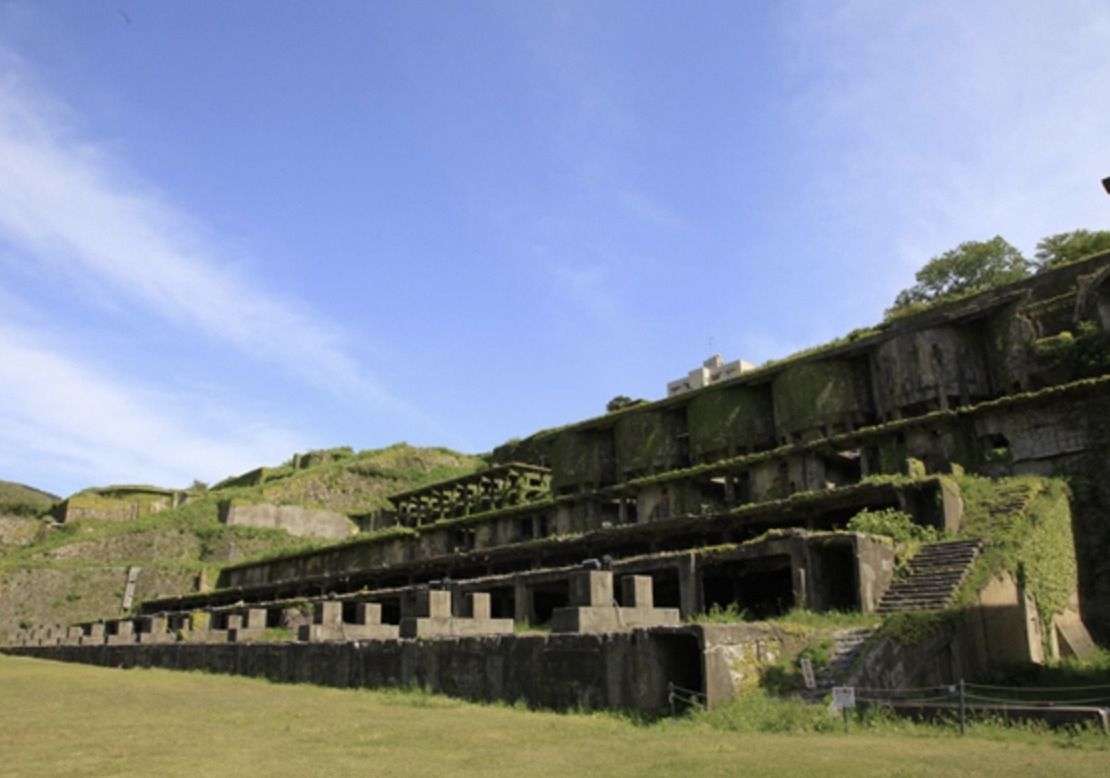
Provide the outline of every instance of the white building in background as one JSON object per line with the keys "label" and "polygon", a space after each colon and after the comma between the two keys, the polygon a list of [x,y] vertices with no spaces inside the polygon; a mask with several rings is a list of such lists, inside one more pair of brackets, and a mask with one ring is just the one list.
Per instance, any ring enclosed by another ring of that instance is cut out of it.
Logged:
{"label": "white building in background", "polygon": [[701,388],[739,375],[744,372],[755,369],[754,365],[742,360],[738,360],[725,364],[721,355],[717,354],[706,360],[701,367],[690,372],[687,377],[672,381],[667,384],[667,396],[673,396],[688,391]]}

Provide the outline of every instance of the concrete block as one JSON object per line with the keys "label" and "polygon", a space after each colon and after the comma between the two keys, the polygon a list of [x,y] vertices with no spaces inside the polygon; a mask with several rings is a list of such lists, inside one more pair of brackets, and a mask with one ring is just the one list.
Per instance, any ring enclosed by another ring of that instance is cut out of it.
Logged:
{"label": "concrete block", "polygon": [[1061,657],[1074,657],[1081,660],[1087,660],[1098,648],[1077,616],[1073,618],[1058,617],[1053,621]]}
{"label": "concrete block", "polygon": [[671,608],[630,608],[609,606],[611,607],[579,607],[555,608],[552,614],[552,632],[559,633],[573,632],[582,633],[600,633],[617,632],[629,629],[679,625],[681,621],[679,610]]}
{"label": "concrete block", "polygon": [[402,619],[399,632],[401,638],[415,638],[464,637],[513,633],[513,619],[425,618],[418,617]]}
{"label": "concrete block", "polygon": [[356,616],[355,621],[356,625],[364,626],[381,625],[381,605],[377,603],[358,603],[356,606]]}
{"label": "concrete block", "polygon": [[242,615],[243,617],[241,626],[243,629],[258,630],[260,631],[266,629],[267,613],[266,609],[258,608],[249,608]]}
{"label": "concrete block", "polygon": [[201,642],[211,643],[222,642],[228,642],[229,638],[229,631],[225,629],[210,629],[199,632],[191,633],[199,636]]}
{"label": "concrete block", "polygon": [[591,570],[576,571],[571,577],[570,584],[570,606],[592,607],[611,606],[613,602],[613,575],[611,571]]}
{"label": "concrete block", "polygon": [[399,628],[395,625],[377,623],[373,624],[346,624],[342,623],[335,627],[327,627],[319,624],[303,625],[298,631],[298,640],[304,642],[336,642],[360,640],[396,640],[399,636]]}
{"label": "concrete block", "polygon": [[491,616],[491,602],[489,593],[469,593],[467,596],[467,606],[468,616],[473,619],[480,620],[488,620]]}
{"label": "concrete block", "polygon": [[135,643],[136,639],[134,631],[134,623],[130,620],[121,620],[113,622],[106,623],[106,631],[105,643],[109,645],[119,645]]}
{"label": "concrete block", "polygon": [[331,600],[317,601],[314,606],[314,624],[333,629],[338,628],[342,623],[342,602]]}
{"label": "concrete block", "polygon": [[626,608],[653,608],[653,582],[651,576],[636,576],[630,575],[621,577],[621,601]]}
{"label": "concrete block", "polygon": [[421,589],[416,594],[415,610],[417,618],[440,619],[451,617],[451,592],[444,590],[429,590]]}

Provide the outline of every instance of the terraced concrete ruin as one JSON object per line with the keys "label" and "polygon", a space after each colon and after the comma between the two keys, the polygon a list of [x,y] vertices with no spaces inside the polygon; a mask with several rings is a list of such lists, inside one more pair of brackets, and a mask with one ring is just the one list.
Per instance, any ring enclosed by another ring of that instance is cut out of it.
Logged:
{"label": "terraced concrete ruin", "polygon": [[[477,698],[526,699],[536,704],[655,708],[665,703],[669,684],[698,691],[711,703],[729,696],[763,667],[799,649],[797,636],[765,622],[725,626],[691,623],[707,612],[743,612],[750,619],[772,619],[796,608],[888,614],[911,609],[942,610],[950,616],[916,641],[843,639],[856,654],[836,676],[888,687],[976,677],[999,660],[1038,661],[1090,645],[1083,625],[1101,644],[1110,641],[1110,257],[1101,255],[884,325],[776,364],[736,371],[716,382],[505,444],[478,473],[394,495],[389,509],[351,516],[360,532],[321,549],[224,567],[215,589],[144,601],[133,617],[23,634],[21,651],[103,663],[209,668],[342,685],[413,683]],[[905,517],[943,538],[906,563],[907,547],[853,522],[859,516]],[[300,643],[249,643],[269,630],[299,628]],[[520,631],[549,624],[550,633]]]}

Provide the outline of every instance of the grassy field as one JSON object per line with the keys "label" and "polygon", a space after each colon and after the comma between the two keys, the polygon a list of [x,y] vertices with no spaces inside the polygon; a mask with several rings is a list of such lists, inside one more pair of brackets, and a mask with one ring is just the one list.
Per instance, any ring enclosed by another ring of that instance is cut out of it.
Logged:
{"label": "grassy field", "polygon": [[711,719],[636,724],[614,716],[531,712],[506,706],[480,706],[413,692],[377,692],[274,685],[259,680],[154,670],[116,670],[0,656],[0,754],[0,776],[436,776],[675,776],[876,776],[908,778],[912,776],[1092,776],[1105,773],[1110,757],[1102,736],[1078,738],[987,730],[961,739],[944,731],[921,727],[895,731],[812,734],[740,734],[715,728]]}

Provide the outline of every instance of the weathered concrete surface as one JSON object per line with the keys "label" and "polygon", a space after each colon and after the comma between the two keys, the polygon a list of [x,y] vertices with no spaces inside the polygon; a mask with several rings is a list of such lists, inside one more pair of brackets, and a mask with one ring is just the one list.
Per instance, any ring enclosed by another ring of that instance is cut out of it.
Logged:
{"label": "weathered concrete surface", "polygon": [[890,689],[947,685],[961,680],[975,681],[989,679],[990,670],[1000,662],[1044,662],[1043,629],[1033,601],[1011,577],[1005,576],[991,580],[978,595],[975,603],[955,613],[940,617],[933,632],[916,643],[904,644],[892,638],[882,639],[869,651],[846,685]]}
{"label": "weathered concrete surface", "polygon": [[665,626],[676,626],[680,623],[679,610],[675,608],[654,608],[651,576],[622,576],[621,583],[623,606],[618,604],[613,595],[613,573],[609,571],[584,570],[571,575],[569,590],[570,607],[555,608],[552,614],[551,627],[553,632],[601,633],[614,632],[626,629]]}
{"label": "weathered concrete surface", "polygon": [[264,504],[254,505],[236,505],[225,503],[220,506],[219,520],[224,524],[263,528],[282,529],[296,536],[318,537],[337,540],[346,538],[355,532],[355,527],[349,519],[341,514],[327,510],[312,510],[297,506]]}
{"label": "weathered concrete surface", "polygon": [[[706,694],[713,703],[729,698],[735,689],[727,658],[706,642],[705,634],[731,640],[734,647],[742,643],[750,628],[690,626],[671,629],[631,631],[606,635],[554,635],[532,634],[416,640],[388,640],[335,643],[229,643],[154,645],[51,646],[6,649],[9,653],[113,667],[158,667],[264,677],[277,682],[306,683],[340,687],[395,687],[420,686],[438,693],[483,701],[525,701],[533,707],[602,709],[663,710],[668,704],[669,683]],[[705,689],[705,663],[710,660],[714,669],[711,689]]]}
{"label": "weathered concrete surface", "polygon": [[416,599],[416,615],[403,618],[400,624],[400,636],[404,638],[423,638],[462,637],[513,633],[513,620],[509,618],[490,619],[490,599],[487,593],[472,593],[467,595],[469,603],[467,616],[453,616],[451,608],[451,591],[441,590],[433,591],[419,590]]}

